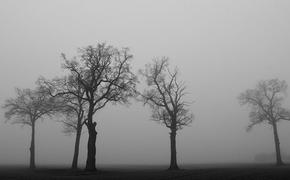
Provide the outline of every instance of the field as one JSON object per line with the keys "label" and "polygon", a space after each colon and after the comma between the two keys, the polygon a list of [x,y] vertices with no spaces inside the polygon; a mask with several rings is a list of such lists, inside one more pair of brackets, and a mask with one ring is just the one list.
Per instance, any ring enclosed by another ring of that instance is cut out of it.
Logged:
{"label": "field", "polygon": [[194,165],[190,166],[185,166],[182,170],[176,171],[167,171],[165,167],[161,166],[119,166],[98,168],[100,169],[96,172],[86,172],[82,170],[74,171],[62,168],[54,168],[52,167],[42,168],[32,171],[23,167],[1,167],[0,174],[0,180],[31,180],[35,179],[48,180],[60,180],[64,179],[66,180],[70,179],[77,180],[89,180],[93,179],[102,180],[124,180],[128,179],[145,180],[149,179],[156,180],[171,179],[186,180],[190,179],[199,180],[219,180],[217,179],[226,180],[285,180],[290,179],[290,166],[276,167],[273,165],[199,165]]}

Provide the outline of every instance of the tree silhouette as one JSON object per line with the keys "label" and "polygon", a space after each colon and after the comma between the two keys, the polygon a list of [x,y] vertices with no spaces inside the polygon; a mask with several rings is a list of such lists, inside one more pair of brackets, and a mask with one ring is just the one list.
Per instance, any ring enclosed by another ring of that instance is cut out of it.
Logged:
{"label": "tree silhouette", "polygon": [[176,67],[174,71],[170,71],[169,68],[168,58],[164,57],[160,59],[155,59],[151,64],[147,64],[144,70],[139,71],[145,78],[148,87],[141,95],[143,101],[145,105],[149,105],[152,110],[152,119],[164,125],[170,129],[171,156],[169,171],[170,170],[175,170],[179,169],[177,164],[176,149],[176,135],[177,131],[182,129],[184,126],[188,126],[192,121],[194,115],[189,111],[188,107],[190,103],[184,100],[184,98],[187,93],[185,92],[186,88],[183,81],[178,81],[178,71]]}
{"label": "tree silhouette", "polygon": [[85,122],[89,134],[87,150],[86,170],[91,171],[96,170],[95,163],[96,147],[95,147],[97,132],[95,128],[97,124],[93,119],[93,115],[99,110],[105,107],[107,103],[111,102],[116,103],[128,103],[128,98],[135,95],[135,88],[137,80],[136,76],[131,72],[131,68],[129,62],[132,57],[127,47],[120,50],[111,46],[109,46],[104,43],[94,46],[88,46],[79,50],[79,56],[72,59],[68,60],[64,54],[62,55],[65,62],[62,66],[70,72],[72,76],[76,77],[77,81],[79,82],[85,93],[84,97],[77,95],[75,92],[68,90],[63,93],[75,95],[85,101],[88,105],[88,111],[86,116],[87,120]]}
{"label": "tree silhouette", "polygon": [[25,89],[20,89],[16,88],[16,98],[7,99],[3,107],[7,110],[5,116],[8,120],[12,120],[12,124],[18,124],[27,125],[31,127],[31,134],[30,157],[30,168],[33,169],[36,167],[35,164],[35,124],[38,119],[43,118],[44,114],[49,116],[52,115],[57,108],[57,103],[54,98],[50,97],[47,92],[40,88],[35,89],[37,90]]}
{"label": "tree silhouette", "polygon": [[[72,164],[71,168],[75,170],[78,168],[78,164],[79,148],[82,130],[85,120],[84,115],[87,109],[86,103],[83,99],[85,95],[85,92],[81,85],[77,79],[77,78],[71,75],[72,76],[67,76],[60,78],[56,78],[50,81],[44,78],[39,78],[38,83],[39,85],[47,90],[51,96],[59,99],[62,103],[62,107],[57,110],[58,114],[64,115],[64,117],[61,121],[64,126],[64,133],[71,135],[72,134],[76,134],[75,138],[74,152]],[[72,93],[63,93],[66,91],[74,92]]]}
{"label": "tree silhouette", "polygon": [[286,96],[287,85],[285,81],[281,81],[277,79],[272,79],[270,80],[266,80],[260,81],[257,85],[255,89],[250,89],[240,94],[238,98],[241,105],[248,105],[252,108],[249,114],[250,122],[251,122],[247,130],[250,130],[254,125],[259,124],[265,122],[271,125],[273,129],[274,138],[276,153],[276,165],[284,165],[281,156],[280,145],[277,127],[277,123],[281,120],[290,120],[290,111],[282,107],[282,102]]}

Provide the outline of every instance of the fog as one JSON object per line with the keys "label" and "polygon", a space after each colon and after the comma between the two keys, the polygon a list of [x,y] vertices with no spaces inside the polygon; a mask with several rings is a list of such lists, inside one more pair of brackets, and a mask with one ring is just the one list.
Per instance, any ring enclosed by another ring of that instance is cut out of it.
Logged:
{"label": "fog", "polygon": [[[196,117],[191,125],[178,132],[177,139],[177,156],[179,164],[222,163],[231,163],[236,162],[245,163],[254,162],[254,155],[261,153],[271,153],[275,151],[272,129],[264,124],[255,126],[250,132],[245,132],[249,121],[248,116],[249,108],[239,106],[237,98],[240,93],[249,88],[253,88],[259,80],[278,78],[290,84],[290,2],[281,0],[242,0],[238,1],[226,0],[157,0],[138,1],[134,0],[101,0],[93,1],[69,0],[63,1],[53,0],[49,1],[31,0],[24,1],[4,0],[0,2],[0,103],[4,104],[5,99],[15,96],[14,87],[34,88],[36,79],[41,75],[49,79],[66,73],[61,69],[61,60],[60,53],[65,53],[69,57],[76,55],[77,48],[102,42],[118,47],[129,47],[134,57],[132,63],[135,73],[154,57],[169,56],[171,67],[177,66],[181,73],[180,78],[186,82],[189,94],[188,99],[194,101],[190,108]],[[97,165],[112,164],[168,164],[170,156],[169,129],[150,120],[150,109],[131,99],[131,106],[110,105],[95,114],[94,119],[98,122],[97,153]],[[46,119],[37,123],[36,132],[36,165],[56,164],[61,165],[69,165],[72,161],[74,141],[74,136],[67,136],[62,133],[62,125],[54,119]],[[1,108],[0,139],[0,163],[5,165],[28,164],[29,156],[30,128],[5,123],[4,110]],[[290,154],[290,122],[280,122],[279,130],[282,153]],[[84,165],[86,158],[86,150],[87,134],[85,130],[81,139],[80,156],[80,163]],[[290,107],[290,96],[285,101],[284,107]]]}

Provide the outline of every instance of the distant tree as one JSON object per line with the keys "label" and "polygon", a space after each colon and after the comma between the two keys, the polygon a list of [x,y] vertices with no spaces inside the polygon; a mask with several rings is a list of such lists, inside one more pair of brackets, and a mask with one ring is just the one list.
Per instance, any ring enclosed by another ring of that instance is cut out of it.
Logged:
{"label": "distant tree", "polygon": [[169,170],[175,170],[179,169],[177,164],[176,149],[176,135],[177,131],[182,129],[184,126],[188,126],[192,122],[193,116],[188,107],[191,103],[184,100],[186,93],[186,88],[183,81],[178,81],[178,74],[179,72],[176,67],[172,72],[169,68],[168,58],[164,58],[159,59],[155,59],[151,64],[147,64],[144,70],[140,71],[146,80],[147,88],[141,95],[144,105],[149,105],[152,110],[152,119],[164,125],[170,129],[171,156],[171,158]]}
{"label": "distant tree", "polygon": [[95,46],[88,46],[79,50],[79,56],[72,59],[68,60],[64,54],[62,55],[65,62],[63,66],[65,69],[69,70],[70,74],[75,77],[84,90],[85,96],[79,96],[73,91],[67,90],[63,93],[76,95],[87,103],[88,109],[85,123],[89,134],[87,150],[86,170],[91,171],[96,170],[95,163],[96,147],[95,147],[97,132],[95,128],[97,124],[93,119],[93,115],[99,110],[105,107],[107,103],[111,102],[116,103],[128,103],[128,98],[135,95],[135,87],[137,82],[137,78],[131,71],[130,63],[129,62],[132,57],[127,48],[120,50],[102,43]]}
{"label": "distant tree", "polygon": [[[38,79],[38,84],[47,90],[51,96],[59,99],[62,103],[62,107],[57,110],[58,115],[62,114],[64,118],[60,120],[64,126],[64,133],[71,135],[72,134],[76,134],[75,138],[74,152],[72,164],[71,169],[78,169],[78,164],[79,148],[82,131],[83,126],[85,122],[84,112],[85,113],[87,109],[86,102],[82,99],[85,97],[85,92],[78,80],[72,76],[67,76],[60,78],[56,78],[50,81],[42,77]],[[62,93],[66,91],[73,92],[71,93]]]}
{"label": "distant tree", "polygon": [[252,108],[249,114],[250,122],[251,122],[247,129],[250,130],[254,125],[266,122],[271,125],[273,129],[275,146],[276,152],[276,165],[284,165],[281,156],[280,145],[277,127],[277,123],[281,120],[290,120],[290,111],[282,107],[282,102],[286,96],[287,85],[285,81],[281,81],[277,79],[272,79],[270,80],[266,80],[260,81],[257,85],[255,89],[250,89],[240,94],[238,98],[241,105],[248,105]]}
{"label": "distant tree", "polygon": [[7,120],[11,120],[13,124],[18,124],[27,125],[32,128],[31,134],[30,157],[30,168],[33,169],[36,167],[35,164],[35,124],[37,120],[42,118],[46,115],[48,116],[52,115],[56,108],[57,108],[57,104],[55,100],[49,96],[48,96],[47,92],[42,89],[38,88],[36,90],[26,89],[20,89],[16,88],[16,98],[7,99],[3,107],[7,110],[5,116]]}

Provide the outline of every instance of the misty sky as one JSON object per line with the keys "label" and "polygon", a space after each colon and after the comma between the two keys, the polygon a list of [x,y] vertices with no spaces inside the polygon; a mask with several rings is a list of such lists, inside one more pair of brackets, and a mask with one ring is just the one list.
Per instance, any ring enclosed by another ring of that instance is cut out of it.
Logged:
{"label": "misty sky", "polygon": [[[69,57],[76,55],[76,48],[103,42],[119,47],[129,47],[134,57],[132,63],[135,73],[154,57],[168,56],[172,67],[178,66],[181,73],[180,78],[186,82],[190,93],[188,99],[196,101],[190,108],[196,117],[191,126],[179,132],[177,139],[177,154],[179,163],[201,163],[252,162],[256,153],[274,153],[274,143],[272,129],[266,125],[257,126],[250,132],[246,132],[249,109],[240,106],[236,97],[246,89],[254,87],[258,80],[274,78],[285,79],[290,86],[290,1],[286,0],[139,0],[85,0],[42,0],[0,0],[0,104],[4,103],[5,99],[15,96],[14,87],[33,88],[36,79],[41,75],[49,79],[62,74],[60,53],[65,53]],[[132,100],[131,107],[109,106],[95,114],[94,119],[98,122],[97,153],[97,164],[168,164],[170,155],[169,133],[168,129],[150,120],[150,109]],[[53,119],[46,119],[37,123],[36,136],[36,165],[57,164],[70,165],[73,153],[74,137],[66,136],[62,133],[62,125]],[[5,123],[3,109],[1,109],[0,138],[0,164],[27,164],[29,159],[30,128]],[[282,151],[290,154],[290,122],[283,122],[278,125]],[[85,164],[87,135],[84,131],[80,151],[80,163]],[[290,96],[285,102],[285,107],[290,107]]]}

